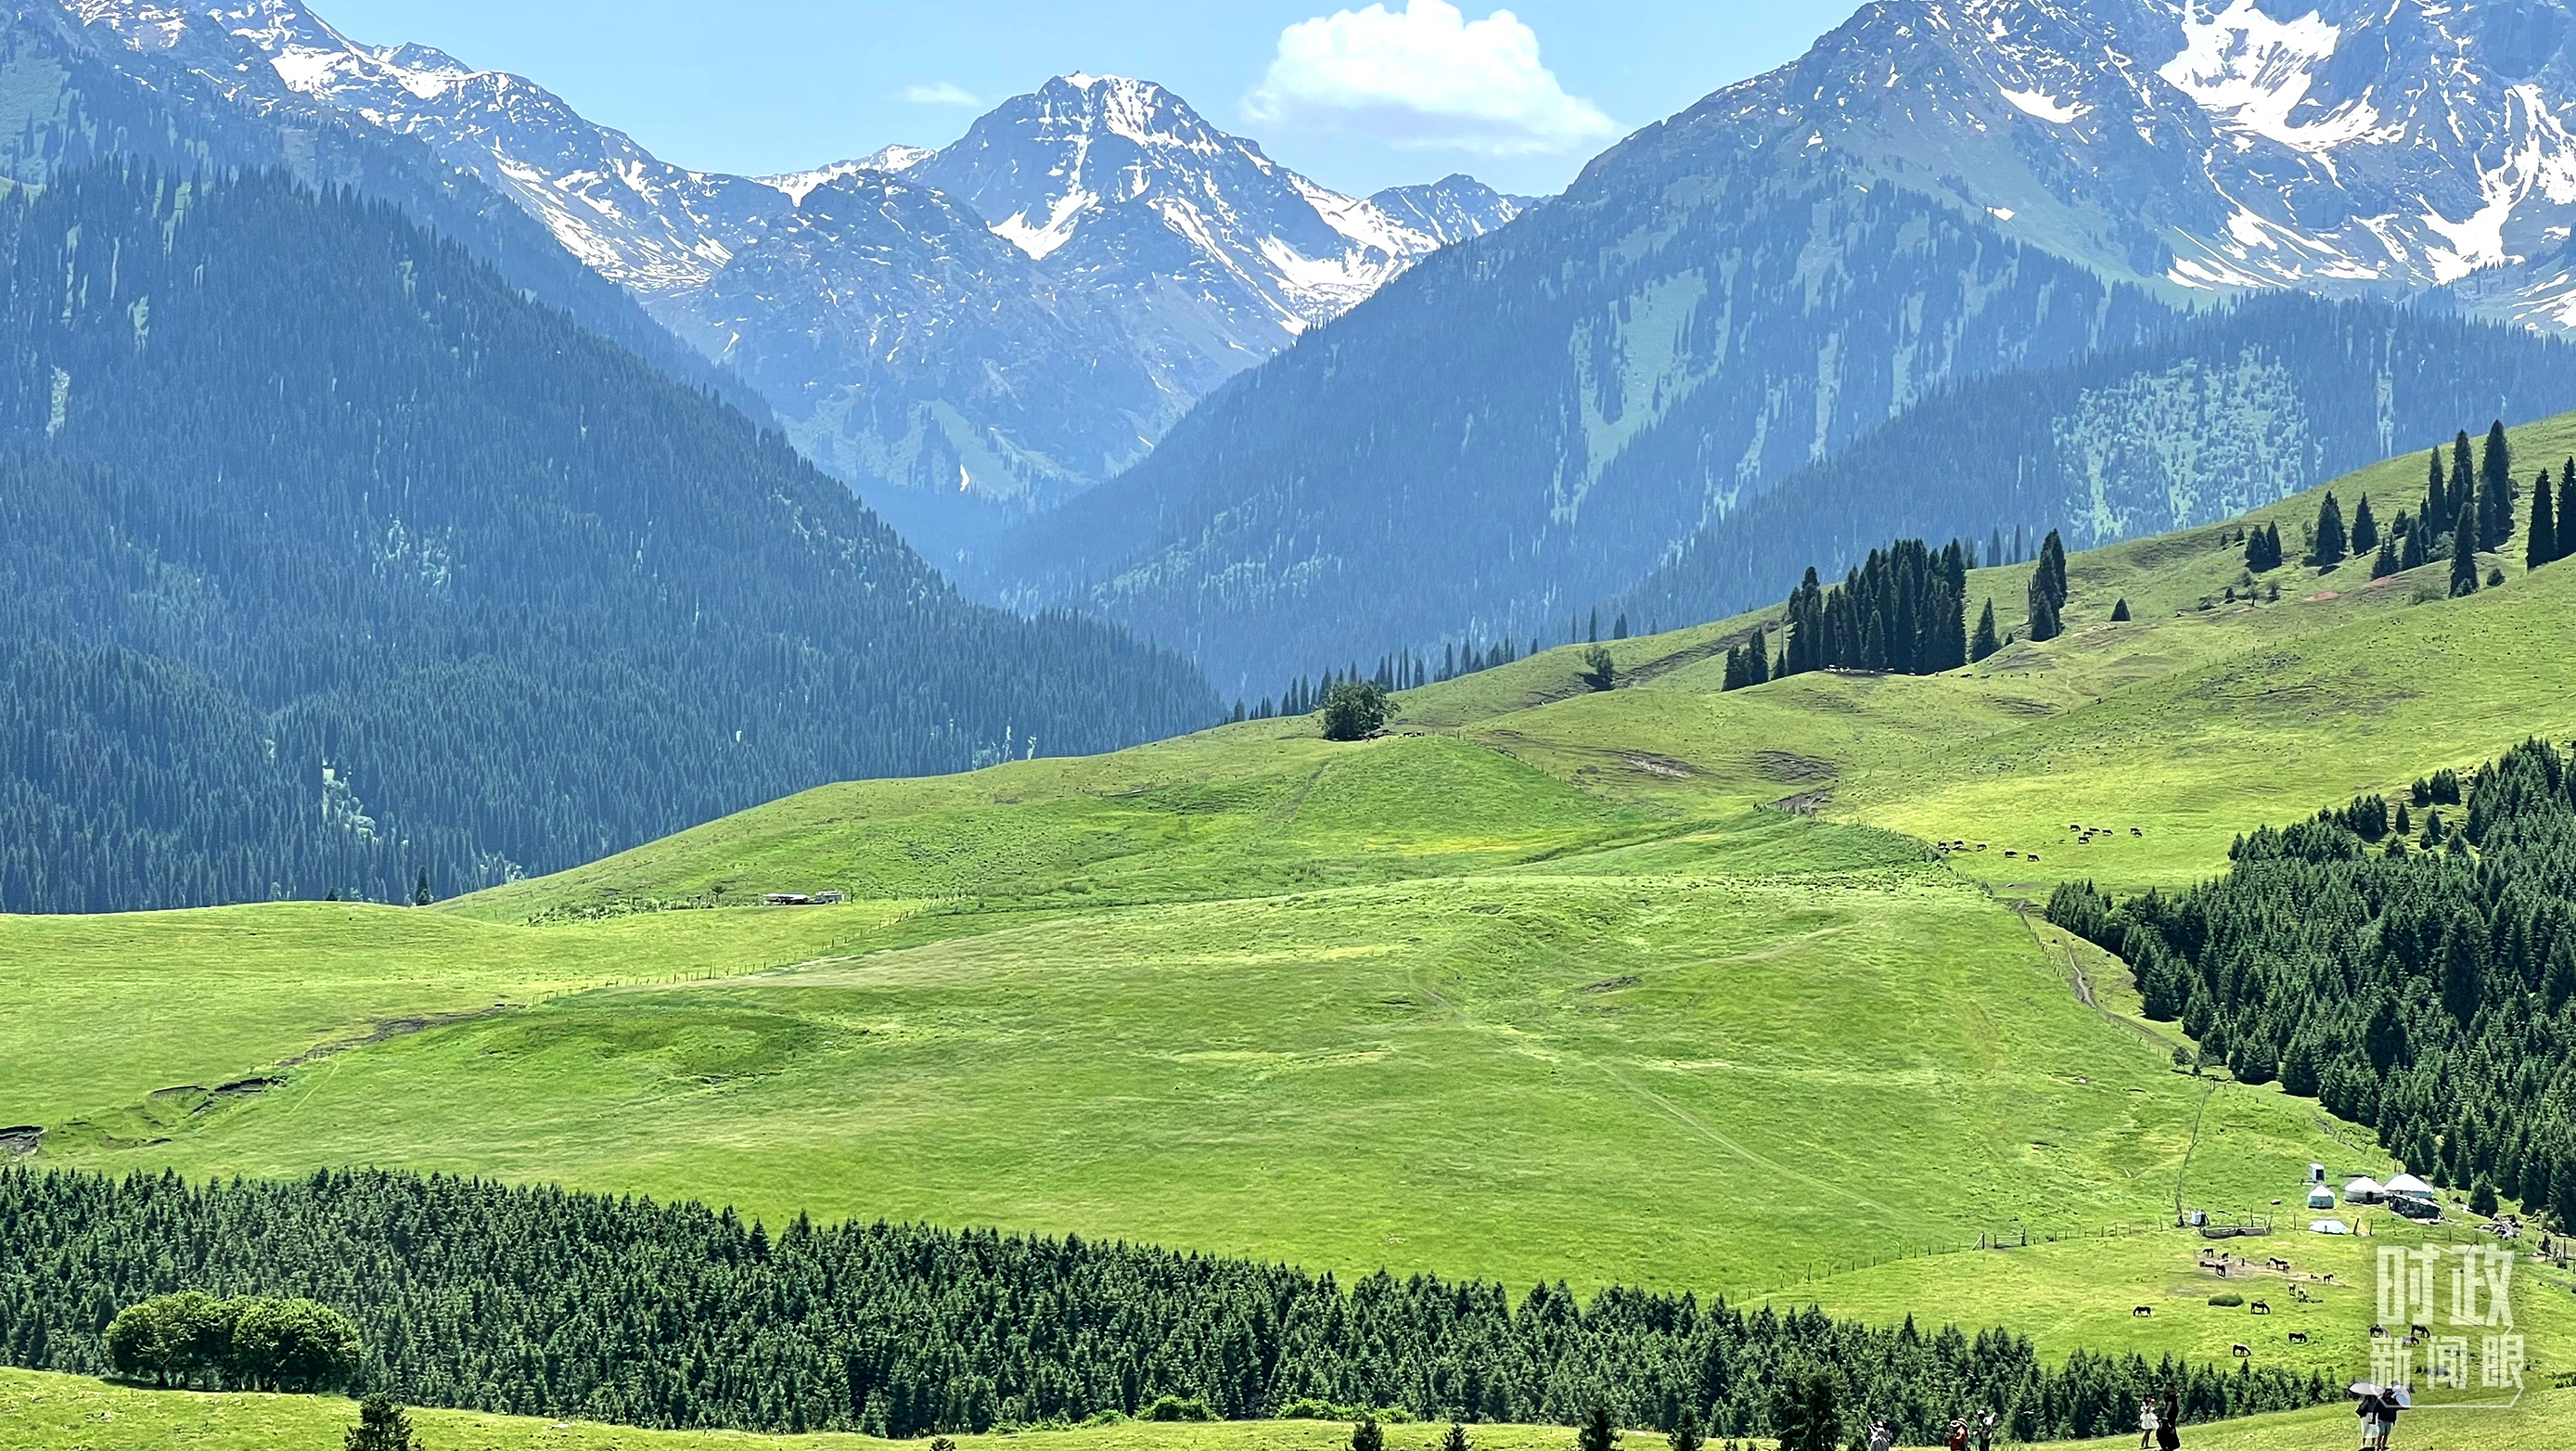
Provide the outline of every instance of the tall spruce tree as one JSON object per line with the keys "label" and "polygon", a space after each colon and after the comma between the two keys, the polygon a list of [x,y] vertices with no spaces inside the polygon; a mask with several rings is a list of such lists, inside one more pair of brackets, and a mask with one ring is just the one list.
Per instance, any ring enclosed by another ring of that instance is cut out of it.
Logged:
{"label": "tall spruce tree", "polygon": [[2450,511],[2442,452],[2438,447],[2430,452],[2426,493],[2419,518],[2439,520],[2449,517]]}
{"label": "tall spruce tree", "polygon": [[2449,592],[2455,598],[2475,593],[2480,586],[2476,555],[2478,524],[2475,498],[2468,498],[2461,502],[2456,520],[2452,546],[2452,566]]}
{"label": "tall spruce tree", "polygon": [[2544,468],[2535,482],[2531,518],[2526,547],[2526,566],[2530,569],[2537,569],[2559,558],[2554,503],[2549,475]]}
{"label": "tall spruce tree", "polygon": [[2324,498],[2312,534],[2310,563],[2320,568],[2332,568],[2340,564],[2347,555],[2348,536],[2340,505],[2334,493],[2329,489]]}
{"label": "tall spruce tree", "polygon": [[2509,443],[2501,420],[2491,423],[2482,452],[2479,479],[2480,509],[2480,547],[2489,550],[2499,548],[2508,540],[2513,529],[2514,515],[2513,502],[2514,484]]}
{"label": "tall spruce tree", "polygon": [[2448,522],[2454,521],[2463,505],[2473,503],[2476,495],[2476,480],[2471,438],[2465,429],[2456,433],[2452,452],[2449,485],[2444,508],[2437,516]]}
{"label": "tall spruce tree", "polygon": [[1995,653],[2000,647],[1992,598],[1990,596],[1985,602],[1969,651],[1970,662],[1981,662]]}
{"label": "tall spruce tree", "polygon": [[2380,542],[2380,532],[2367,495],[2360,498],[2352,517],[2350,535],[2350,550],[2356,556],[2376,550]]}
{"label": "tall spruce tree", "polygon": [[[2562,468],[2556,498],[2555,518],[2560,521],[2576,520],[2576,458],[2569,458]],[[2556,557],[2563,560],[2576,552],[2576,525],[2563,522],[2559,525]]]}

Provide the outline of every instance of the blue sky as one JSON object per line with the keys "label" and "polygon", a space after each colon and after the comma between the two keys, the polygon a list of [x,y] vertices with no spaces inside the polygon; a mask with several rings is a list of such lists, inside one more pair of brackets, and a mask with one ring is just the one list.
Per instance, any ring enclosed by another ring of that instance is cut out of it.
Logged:
{"label": "blue sky", "polygon": [[1511,191],[1558,190],[1603,144],[1731,82],[1787,61],[1857,8],[1854,0],[1518,0],[1503,13],[1481,0],[1124,0],[914,0],[309,0],[316,12],[357,41],[433,44],[476,66],[518,72],[559,93],[591,119],[623,129],[661,157],[693,168],[757,174],[801,168],[899,142],[937,146],[957,137],[983,106],[1070,71],[1144,76],[1172,87],[1221,127],[1257,138],[1272,155],[1329,186],[1354,194],[1465,169]]}

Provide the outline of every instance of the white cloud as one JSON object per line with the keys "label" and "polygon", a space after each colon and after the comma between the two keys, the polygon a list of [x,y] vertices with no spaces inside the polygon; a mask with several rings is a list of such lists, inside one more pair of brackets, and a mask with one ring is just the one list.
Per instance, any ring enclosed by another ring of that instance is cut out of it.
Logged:
{"label": "white cloud", "polygon": [[1508,9],[1471,23],[1447,0],[1409,0],[1402,12],[1392,12],[1381,3],[1298,22],[1284,29],[1267,76],[1241,103],[1249,122],[1377,135],[1400,147],[1457,149],[1493,155],[1564,153],[1612,138],[1618,129],[1597,106],[1567,93],[1540,59],[1537,35]]}
{"label": "white cloud", "polygon": [[976,107],[982,104],[977,97],[953,83],[944,81],[934,84],[909,86],[902,94],[902,98],[909,104],[931,106]]}

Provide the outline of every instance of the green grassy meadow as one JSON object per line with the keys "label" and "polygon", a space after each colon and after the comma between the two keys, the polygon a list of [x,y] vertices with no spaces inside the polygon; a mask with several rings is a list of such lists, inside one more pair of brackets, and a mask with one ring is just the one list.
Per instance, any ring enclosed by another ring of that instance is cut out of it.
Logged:
{"label": "green grassy meadow", "polygon": [[[1245,723],[1109,756],[818,789],[573,871],[423,910],[307,903],[125,917],[0,919],[0,1123],[43,1126],[42,1164],[264,1176],[363,1163],[728,1202],[756,1215],[919,1220],[1146,1241],[1334,1269],[1633,1284],[2026,1330],[2052,1355],[2083,1347],[2224,1357],[2247,1323],[2192,1304],[2199,1238],[2165,1229],[2177,1200],[2228,1215],[2269,1213],[2315,1159],[2339,1175],[2388,1169],[2370,1137],[2302,1100],[2176,1070],[2174,1029],[2142,1021],[2120,965],[2014,909],[2069,877],[2129,890],[2214,875],[2235,835],[2576,726],[2576,567],[2523,575],[2467,601],[2425,598],[2424,577],[2282,569],[2279,602],[2243,603],[2242,559],[2217,526],[2075,556],[2067,635],[1934,679],[1820,673],[1721,694],[1722,653],[1766,615],[1616,643],[1622,689],[1583,691],[1573,648],[1405,695],[1390,735],[1328,744],[1307,719]],[[0,1442],[34,1446],[249,1445],[320,1433],[318,1401],[166,1395],[0,1376]],[[1117,1428],[1034,1437],[1074,1451],[1227,1444],[1321,1451],[1327,1431],[1287,1422],[1266,1428]],[[648,1433],[430,1414],[435,1446],[661,1445]],[[2259,1360],[2340,1371],[2361,1355],[2345,1290],[2297,1311],[2321,1332],[2301,1355],[2263,1344]],[[2576,1428],[2576,1398],[2555,1392],[2508,1416],[2458,1415],[2463,1451]],[[2420,490],[2420,451],[2334,486],[2390,518]],[[2534,1361],[2576,1370],[2576,1294],[2534,1312]],[[2332,1420],[2289,1418],[2199,1435],[2193,1445],[2290,1446]],[[2015,627],[2029,567],[1976,571],[1970,594]],[[2368,1243],[2285,1234],[2268,1251],[2354,1267]],[[2522,457],[2576,453],[2575,416],[2520,431]],[[762,892],[829,890],[849,905],[766,910]],[[2296,548],[2315,496],[2265,509]],[[1561,1443],[1564,1432],[1495,1430],[1495,1451]]]}
{"label": "green grassy meadow", "polygon": [[[0,1435],[14,1451],[297,1451],[327,1451],[355,1418],[351,1402],[328,1397],[142,1390],[78,1377],[0,1370]],[[421,1439],[436,1451],[867,1451],[915,1442],[887,1442],[850,1434],[775,1436],[720,1431],[659,1431],[537,1418],[423,1409],[410,1412]],[[1188,1424],[1130,1422],[1071,1430],[954,1438],[961,1451],[1347,1451],[1350,1427],[1336,1422],[1277,1420]],[[2534,1451],[2576,1438],[2576,1390],[2532,1390],[2508,1408],[2417,1413],[2401,1425],[2402,1445],[2422,1451]],[[2185,1445],[2199,1451],[2340,1451],[2353,1436],[2350,1410],[2332,1405],[2309,1411],[2187,1427]],[[1470,1428],[1474,1451],[1572,1451],[1572,1431],[1558,1426],[1481,1425]],[[1446,1427],[1392,1423],[1384,1428],[1387,1451],[1433,1451]],[[1664,1437],[1649,1430],[1622,1433],[1622,1451],[1663,1451]],[[2049,1451],[2135,1446],[2135,1436],[2065,1444]],[[1760,1451],[1765,1443],[1743,1442],[1744,1451]]]}

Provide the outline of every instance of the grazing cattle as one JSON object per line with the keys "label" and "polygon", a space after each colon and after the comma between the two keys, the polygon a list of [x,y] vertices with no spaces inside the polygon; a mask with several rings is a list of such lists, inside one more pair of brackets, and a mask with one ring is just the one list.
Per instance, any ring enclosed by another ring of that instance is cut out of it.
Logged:
{"label": "grazing cattle", "polygon": [[2374,1338],[2384,1338],[2387,1333],[2383,1325],[2374,1324],[2370,1327],[2369,1334]]}
{"label": "grazing cattle", "polygon": [[2429,1327],[2419,1324],[2410,1326],[2410,1339],[2418,1341],[2430,1338],[2431,1333]]}
{"label": "grazing cattle", "polygon": [[2153,1312],[2152,1307],[2147,1305],[2138,1305],[2132,1310],[2133,1318],[2142,1318],[2151,1317]]}
{"label": "grazing cattle", "polygon": [[2129,833],[2134,837],[2142,837],[2143,833],[2141,829],[2132,826]]}
{"label": "grazing cattle", "polygon": [[2039,854],[2033,853],[2028,856],[2028,860],[2035,863],[2040,860]]}
{"label": "grazing cattle", "polygon": [[2305,1345],[2309,1343],[2309,1332],[2295,1330],[2288,1333],[2288,1343],[2295,1345]]}
{"label": "grazing cattle", "polygon": [[2005,855],[2009,858],[2016,858],[2020,855],[2017,850],[2006,850]]}
{"label": "grazing cattle", "polygon": [[2253,1301],[2250,1307],[2250,1313],[2257,1315],[2267,1315],[2272,1312],[2267,1302],[2261,1300]]}
{"label": "grazing cattle", "polygon": [[2241,1343],[2232,1346],[2234,1355],[2238,1357],[2250,1357],[2251,1353],[2250,1347]]}

